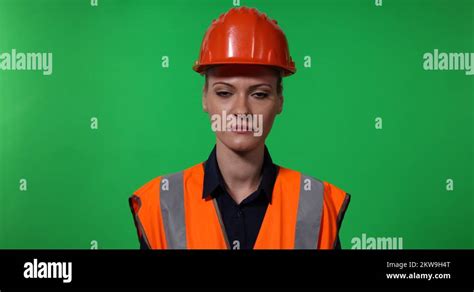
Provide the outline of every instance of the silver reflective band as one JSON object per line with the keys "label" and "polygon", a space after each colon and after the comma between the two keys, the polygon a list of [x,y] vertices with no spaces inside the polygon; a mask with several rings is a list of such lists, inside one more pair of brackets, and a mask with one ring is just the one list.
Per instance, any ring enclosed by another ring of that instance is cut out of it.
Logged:
{"label": "silver reflective band", "polygon": [[300,189],[298,206],[294,249],[316,249],[318,244],[319,234],[322,212],[324,188],[324,184],[320,181],[309,176],[301,174]]}
{"label": "silver reflective band", "polygon": [[162,176],[160,184],[160,203],[162,216],[168,249],[186,249],[186,232],[184,208],[183,174],[183,171],[169,175]]}

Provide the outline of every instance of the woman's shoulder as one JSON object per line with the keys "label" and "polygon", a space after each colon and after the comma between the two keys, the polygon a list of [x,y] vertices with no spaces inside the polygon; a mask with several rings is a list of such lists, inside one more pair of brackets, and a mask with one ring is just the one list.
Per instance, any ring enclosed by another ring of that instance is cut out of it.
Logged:
{"label": "woman's shoulder", "polygon": [[143,184],[134,191],[131,197],[132,198],[139,198],[141,202],[142,201],[147,198],[151,196],[149,195],[155,193],[159,191],[159,187],[162,175],[158,176],[157,176]]}
{"label": "woman's shoulder", "polygon": [[159,175],[146,182],[134,191],[133,195],[140,197],[146,196],[148,194],[156,194],[156,192],[159,192],[161,186],[166,187],[170,182],[172,183],[175,181],[181,181],[181,180],[185,174],[194,173],[192,174],[199,173],[202,169],[202,162],[191,166],[189,166],[180,171],[170,172],[165,174]]}
{"label": "woman's shoulder", "polygon": [[286,179],[299,180],[302,186],[307,185],[318,185],[324,188],[324,193],[331,196],[345,197],[344,196],[349,194],[342,188],[337,184],[321,179],[317,176],[312,175],[307,173],[292,169],[283,166],[277,165],[278,169],[278,174]]}

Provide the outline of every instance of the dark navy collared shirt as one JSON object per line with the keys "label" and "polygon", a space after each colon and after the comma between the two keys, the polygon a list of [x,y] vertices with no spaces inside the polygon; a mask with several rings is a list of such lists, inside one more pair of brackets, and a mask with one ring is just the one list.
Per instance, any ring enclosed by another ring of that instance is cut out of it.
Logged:
{"label": "dark navy collared shirt", "polygon": [[236,203],[226,190],[225,183],[219,168],[216,156],[216,149],[214,148],[205,164],[204,176],[203,199],[207,198],[211,196],[216,199],[227,237],[231,249],[252,249],[255,243],[269,203],[271,202],[274,184],[278,173],[278,167],[273,162],[265,145],[263,165],[261,171],[262,179],[256,191],[250,194],[239,204]]}

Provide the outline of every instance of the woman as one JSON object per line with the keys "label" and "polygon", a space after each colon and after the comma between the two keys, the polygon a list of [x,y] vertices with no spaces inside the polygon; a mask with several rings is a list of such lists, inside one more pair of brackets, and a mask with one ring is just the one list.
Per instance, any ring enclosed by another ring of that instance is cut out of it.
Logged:
{"label": "woman", "polygon": [[340,248],[338,232],[351,195],[331,184],[274,164],[265,143],[276,115],[280,114],[283,107],[282,78],[295,73],[296,69],[289,53],[286,37],[276,22],[254,8],[239,7],[231,9],[212,22],[204,37],[199,58],[192,69],[205,76],[202,101],[203,110],[210,115],[212,127],[216,134],[216,144],[208,159],[204,162],[177,173],[157,177],[137,190],[129,201],[142,248],[163,249],[323,249]]}

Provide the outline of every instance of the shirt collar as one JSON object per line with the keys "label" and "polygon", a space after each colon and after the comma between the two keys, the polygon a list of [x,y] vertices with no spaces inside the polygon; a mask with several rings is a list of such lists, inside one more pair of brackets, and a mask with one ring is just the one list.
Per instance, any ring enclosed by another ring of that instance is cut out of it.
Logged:
{"label": "shirt collar", "polygon": [[[215,195],[216,191],[220,188],[225,189],[224,185],[224,181],[217,162],[216,153],[216,148],[215,145],[207,160],[204,164],[204,177],[203,192],[202,196],[204,200],[210,196]],[[275,181],[277,176],[278,168],[275,164],[274,165],[269,152],[266,146],[264,148],[264,159],[262,169],[262,179],[258,188],[258,191],[265,194],[269,202],[271,202],[272,195]]]}

